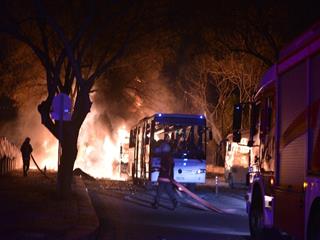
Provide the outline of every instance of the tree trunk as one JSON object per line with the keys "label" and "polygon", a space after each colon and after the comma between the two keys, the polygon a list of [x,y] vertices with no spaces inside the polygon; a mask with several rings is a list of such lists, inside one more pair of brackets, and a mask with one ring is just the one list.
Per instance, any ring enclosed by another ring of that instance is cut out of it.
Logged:
{"label": "tree trunk", "polygon": [[70,123],[64,123],[63,130],[63,136],[62,141],[60,141],[62,152],[60,159],[60,162],[58,170],[57,179],[57,189],[58,195],[61,199],[65,199],[71,197],[71,188],[73,177],[73,169],[77,154],[78,151],[77,146],[78,132],[80,131],[75,129]]}
{"label": "tree trunk", "polygon": [[77,147],[77,142],[79,133],[81,126],[87,115],[90,111],[91,103],[89,95],[89,91],[78,92],[74,110],[71,121],[63,122],[62,125],[62,134],[60,131],[59,121],[53,122],[50,116],[50,110],[52,103],[53,97],[48,96],[48,98],[40,104],[39,103],[38,110],[41,115],[41,122],[56,138],[60,140],[61,147],[62,153],[60,159],[60,163],[58,167],[57,182],[57,192],[59,197],[63,199],[71,196],[71,187],[73,176],[73,169],[74,165],[77,155],[78,150]]}

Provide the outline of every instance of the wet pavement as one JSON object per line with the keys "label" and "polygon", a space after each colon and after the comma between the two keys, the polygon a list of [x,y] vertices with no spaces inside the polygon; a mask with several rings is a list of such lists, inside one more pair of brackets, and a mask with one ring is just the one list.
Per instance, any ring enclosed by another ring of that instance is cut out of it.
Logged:
{"label": "wet pavement", "polygon": [[208,209],[194,200],[184,193],[176,192],[180,203],[178,208],[173,211],[170,200],[165,196],[162,197],[161,206],[157,209],[153,209],[151,205],[155,192],[155,187],[137,187],[128,182],[104,181],[96,181],[94,182],[86,182],[92,202],[100,220],[99,239],[118,239],[122,240],[155,239],[177,240],[196,239],[219,239],[223,240],[228,239],[232,240],[249,239],[248,219],[245,210],[245,206],[244,195],[245,189],[238,189],[232,190],[222,184],[219,188],[218,194],[216,194],[216,189],[210,184],[198,186],[195,191],[198,196],[224,211],[223,215]]}

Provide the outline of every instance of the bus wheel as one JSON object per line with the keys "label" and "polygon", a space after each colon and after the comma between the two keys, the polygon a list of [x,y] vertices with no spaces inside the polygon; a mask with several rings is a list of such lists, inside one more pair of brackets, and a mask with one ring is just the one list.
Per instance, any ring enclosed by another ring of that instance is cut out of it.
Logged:
{"label": "bus wheel", "polygon": [[190,192],[195,192],[196,188],[196,184],[194,183],[188,183],[186,186],[188,190],[192,191]]}
{"label": "bus wheel", "polygon": [[319,240],[320,238],[320,203],[318,203],[318,207],[317,205],[315,209],[312,210],[315,210],[311,217],[309,221],[308,232],[308,240]]}
{"label": "bus wheel", "polygon": [[264,224],[264,220],[262,207],[262,203],[259,202],[261,201],[254,200],[251,205],[249,215],[249,224],[251,236],[253,240],[259,240],[263,239]]}

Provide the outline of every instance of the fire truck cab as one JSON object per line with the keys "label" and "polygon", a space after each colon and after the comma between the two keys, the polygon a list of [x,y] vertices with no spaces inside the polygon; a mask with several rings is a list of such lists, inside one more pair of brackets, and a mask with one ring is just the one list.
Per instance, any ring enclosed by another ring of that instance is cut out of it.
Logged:
{"label": "fire truck cab", "polygon": [[[260,88],[255,97],[254,102],[250,103],[250,130],[249,145],[258,145],[259,149],[249,168],[249,177],[250,183],[248,192],[246,196],[249,221],[251,235],[253,239],[264,239],[265,229],[273,228],[290,235],[295,239],[320,240],[320,23],[302,35],[281,51],[278,63],[269,69],[261,80]],[[241,139],[241,124],[243,103],[234,107],[234,119],[233,136],[235,140]]]}

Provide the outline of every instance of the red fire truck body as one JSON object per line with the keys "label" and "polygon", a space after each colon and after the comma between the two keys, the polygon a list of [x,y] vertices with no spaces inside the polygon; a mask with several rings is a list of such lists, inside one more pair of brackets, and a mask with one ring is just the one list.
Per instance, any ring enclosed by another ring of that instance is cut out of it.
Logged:
{"label": "red fire truck body", "polygon": [[[250,138],[255,140],[254,145],[259,145],[259,150],[249,169],[249,189],[246,197],[250,228],[253,239],[263,239],[266,228],[273,228],[291,235],[295,239],[306,240],[320,239],[320,23],[291,43],[288,47],[281,51],[279,61],[264,76],[261,82],[260,88],[251,107]],[[240,133],[240,129],[234,128],[234,134]],[[235,110],[241,108],[240,104]]]}

